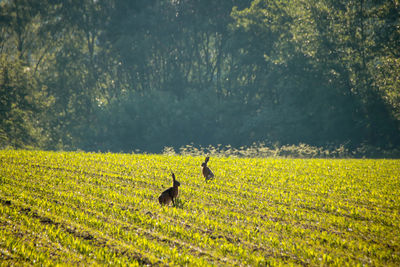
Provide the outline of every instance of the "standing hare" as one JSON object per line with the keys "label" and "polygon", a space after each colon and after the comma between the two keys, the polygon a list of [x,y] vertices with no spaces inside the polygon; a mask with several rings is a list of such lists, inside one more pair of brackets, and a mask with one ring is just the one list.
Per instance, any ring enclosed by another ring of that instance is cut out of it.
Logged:
{"label": "standing hare", "polygon": [[178,188],[180,185],[180,183],[179,182],[175,180],[175,176],[173,172],[171,173],[173,180],[173,187],[168,188],[168,189],[161,193],[161,194],[158,199],[160,204],[163,205],[169,205],[172,200],[173,206],[175,206],[174,198],[175,199],[176,199],[178,195]]}
{"label": "standing hare", "polygon": [[206,182],[207,181],[214,178],[214,174],[213,173],[207,165],[208,162],[210,157],[208,157],[210,156],[206,157],[205,162],[204,161],[201,165],[202,169],[202,173],[205,178]]}

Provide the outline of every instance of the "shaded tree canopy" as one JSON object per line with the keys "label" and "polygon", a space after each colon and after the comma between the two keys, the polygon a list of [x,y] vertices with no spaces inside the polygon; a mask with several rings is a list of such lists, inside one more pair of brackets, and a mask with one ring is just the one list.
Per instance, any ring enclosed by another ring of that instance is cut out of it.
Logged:
{"label": "shaded tree canopy", "polygon": [[138,149],[150,152],[159,152],[166,146],[179,147],[187,144],[244,146],[259,142],[275,144],[306,144],[323,147],[345,145],[351,148],[366,144],[384,149],[398,148],[400,144],[400,7],[399,1],[265,0],[242,1],[236,0],[217,1],[205,0],[94,0],[72,1],[50,0],[9,0],[0,2],[0,146],[25,147],[29,146],[47,149],[74,149],[129,152]]}

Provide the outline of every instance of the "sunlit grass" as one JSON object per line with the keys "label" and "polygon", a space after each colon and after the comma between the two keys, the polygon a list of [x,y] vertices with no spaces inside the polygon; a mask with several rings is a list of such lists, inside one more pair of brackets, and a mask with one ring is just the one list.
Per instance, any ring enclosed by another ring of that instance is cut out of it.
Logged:
{"label": "sunlit grass", "polygon": [[[199,171],[204,156],[78,153],[4,150],[0,152],[0,260],[6,264],[87,265],[93,264],[130,265],[156,264],[201,266],[208,265],[277,265],[282,264],[305,265],[363,265],[399,266],[400,260],[400,160],[390,160],[261,159],[253,158],[211,157],[209,165],[217,178],[207,184]],[[170,171],[174,172],[181,185],[176,207],[161,207],[157,199],[161,192],[172,185]]]}

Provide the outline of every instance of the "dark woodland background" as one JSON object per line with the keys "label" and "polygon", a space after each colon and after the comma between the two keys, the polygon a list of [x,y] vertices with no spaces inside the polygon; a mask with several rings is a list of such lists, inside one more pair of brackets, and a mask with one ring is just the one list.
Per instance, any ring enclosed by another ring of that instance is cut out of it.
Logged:
{"label": "dark woodland background", "polygon": [[273,145],[300,144],[322,147],[344,146],[350,150],[364,145],[382,150],[399,149],[400,143],[400,1],[352,0],[147,0],[2,0],[0,6],[0,147],[129,152],[137,150],[158,153],[166,146],[176,148],[192,143],[200,146],[213,145],[249,146],[260,142]]}

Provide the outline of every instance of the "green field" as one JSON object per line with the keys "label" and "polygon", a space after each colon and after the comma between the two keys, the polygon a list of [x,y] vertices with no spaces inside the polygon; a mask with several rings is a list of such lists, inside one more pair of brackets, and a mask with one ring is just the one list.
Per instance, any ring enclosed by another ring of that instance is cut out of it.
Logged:
{"label": "green field", "polygon": [[[200,165],[205,157],[131,154],[114,154],[2,150],[0,154],[0,265],[173,265],[199,266],[273,265],[400,266],[400,160],[306,159],[274,159],[211,157],[209,165],[217,178],[207,184],[200,175]],[[170,171],[174,172],[181,184],[177,207],[160,207],[157,198],[161,192],[172,185]]]}

